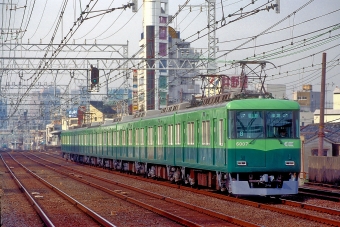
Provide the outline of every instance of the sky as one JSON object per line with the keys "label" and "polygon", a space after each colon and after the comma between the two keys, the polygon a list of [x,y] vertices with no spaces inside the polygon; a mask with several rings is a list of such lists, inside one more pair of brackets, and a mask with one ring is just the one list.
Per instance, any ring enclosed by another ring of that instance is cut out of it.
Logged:
{"label": "sky", "polygon": [[[279,14],[273,9],[266,10],[266,8],[277,1],[259,0],[216,0],[216,28],[217,48],[216,52],[217,74],[240,74],[241,68],[232,61],[247,60],[268,61],[264,72],[267,76],[266,83],[271,84],[286,84],[286,96],[291,100],[294,91],[302,90],[302,84],[311,84],[314,91],[320,91],[322,54],[327,53],[326,88],[327,97],[326,102],[331,102],[332,93],[335,87],[340,85],[340,32],[340,1],[334,0],[281,0]],[[139,0],[137,5],[138,11],[133,13],[131,9],[118,9],[130,1],[115,0],[111,1],[86,1],[80,0],[62,1],[40,0],[2,0],[0,4],[1,16],[1,55],[6,58],[1,60],[0,75],[2,79],[1,84],[2,89],[5,83],[17,83],[21,81],[26,84],[49,83],[55,81],[57,85],[63,86],[69,84],[73,88],[84,84],[84,75],[73,75],[64,74],[57,77],[49,72],[32,71],[32,73],[15,73],[11,70],[4,72],[1,68],[8,67],[10,57],[24,57],[34,64],[45,64],[34,58],[52,55],[50,51],[24,51],[19,47],[14,51],[9,51],[3,46],[9,44],[60,44],[63,37],[68,37],[68,44],[109,44],[128,45],[128,57],[132,58],[140,50],[139,43],[143,29],[142,25],[143,1]],[[174,22],[169,25],[181,33],[181,39],[191,43],[191,47],[201,49],[205,52],[208,46],[207,31],[207,6],[204,0],[168,0],[169,15],[176,15]],[[100,52],[89,54],[75,51],[66,53],[60,52],[57,57],[91,57],[96,58],[109,57],[120,58],[119,54]],[[120,87],[125,80],[118,79],[122,72],[114,72],[109,75],[111,87]],[[91,11],[87,17],[93,17],[80,23],[78,19],[84,10],[83,18],[87,15],[86,4]],[[27,98],[32,89],[23,88],[18,93],[25,94]],[[104,10],[115,9],[103,14]],[[14,31],[20,31],[14,34],[7,34]],[[72,27],[72,36],[68,33]],[[105,92],[103,87],[100,92]]]}

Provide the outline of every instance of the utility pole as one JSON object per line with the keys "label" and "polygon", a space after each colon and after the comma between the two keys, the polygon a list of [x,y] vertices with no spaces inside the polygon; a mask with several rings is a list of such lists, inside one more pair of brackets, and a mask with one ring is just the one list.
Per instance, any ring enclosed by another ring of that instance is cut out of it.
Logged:
{"label": "utility pole", "polygon": [[325,135],[324,132],[324,116],[325,98],[325,86],[326,68],[326,53],[323,53],[322,58],[322,68],[321,83],[321,87],[320,106],[320,115],[319,130],[318,135],[319,139],[318,156],[323,156],[323,140]]}

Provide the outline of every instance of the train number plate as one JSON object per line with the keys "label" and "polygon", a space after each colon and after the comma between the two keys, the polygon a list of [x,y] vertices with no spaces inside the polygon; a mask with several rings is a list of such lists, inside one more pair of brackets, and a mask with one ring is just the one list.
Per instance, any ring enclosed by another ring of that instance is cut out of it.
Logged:
{"label": "train number plate", "polygon": [[236,142],[236,146],[248,146],[249,142]]}

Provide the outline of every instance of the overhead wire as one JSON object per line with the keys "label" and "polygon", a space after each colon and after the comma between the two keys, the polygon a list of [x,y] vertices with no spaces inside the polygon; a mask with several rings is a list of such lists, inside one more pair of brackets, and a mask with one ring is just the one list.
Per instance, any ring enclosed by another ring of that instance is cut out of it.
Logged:
{"label": "overhead wire", "polygon": [[37,31],[39,28],[41,22],[44,15],[47,3],[48,0],[45,0],[45,3],[41,16],[35,31],[34,32],[31,36],[30,38],[27,39],[32,39],[35,35]]}

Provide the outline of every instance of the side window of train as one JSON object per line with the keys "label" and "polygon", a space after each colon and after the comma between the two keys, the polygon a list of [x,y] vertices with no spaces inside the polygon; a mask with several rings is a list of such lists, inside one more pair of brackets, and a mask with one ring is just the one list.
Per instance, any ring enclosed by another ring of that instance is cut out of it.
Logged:
{"label": "side window of train", "polygon": [[112,143],[113,145],[117,145],[116,140],[116,131],[113,131],[112,134]]}
{"label": "side window of train", "polygon": [[140,128],[140,145],[144,145],[144,131],[145,129],[144,128]]}
{"label": "side window of train", "polygon": [[194,122],[188,122],[187,125],[187,145],[194,145]]}
{"label": "side window of train", "polygon": [[108,138],[108,145],[111,146],[112,146],[112,133],[113,132],[109,131],[107,136]]}
{"label": "side window of train", "polygon": [[176,145],[180,145],[181,143],[181,124],[179,123],[175,125],[175,143]]}
{"label": "side window of train", "polygon": [[168,145],[173,145],[173,125],[171,124],[172,125],[168,125],[168,129],[167,131],[168,135],[167,133],[168,139]]}
{"label": "side window of train", "polygon": [[139,138],[140,140],[139,135],[139,130],[137,127],[135,130],[135,145],[139,145]]}
{"label": "side window of train", "polygon": [[218,131],[219,145],[222,146],[224,145],[224,127],[223,123],[224,123],[223,119],[220,119],[218,125]]}
{"label": "side window of train", "polygon": [[148,131],[147,138],[148,142],[147,145],[153,145],[153,127],[148,127]]}
{"label": "side window of train", "polygon": [[202,121],[202,145],[210,145],[210,121]]}
{"label": "side window of train", "polygon": [[122,145],[126,145],[126,130],[122,130]]}
{"label": "side window of train", "polygon": [[103,136],[103,145],[107,145],[107,131],[104,131]]}
{"label": "side window of train", "polygon": [[120,145],[120,131],[118,130],[116,134],[116,142],[117,146]]}
{"label": "side window of train", "polygon": [[133,133],[132,129],[129,129],[128,132],[128,145],[132,145],[133,143]]}
{"label": "side window of train", "polygon": [[159,145],[163,145],[163,126],[158,126],[157,133],[158,138],[157,143]]}

